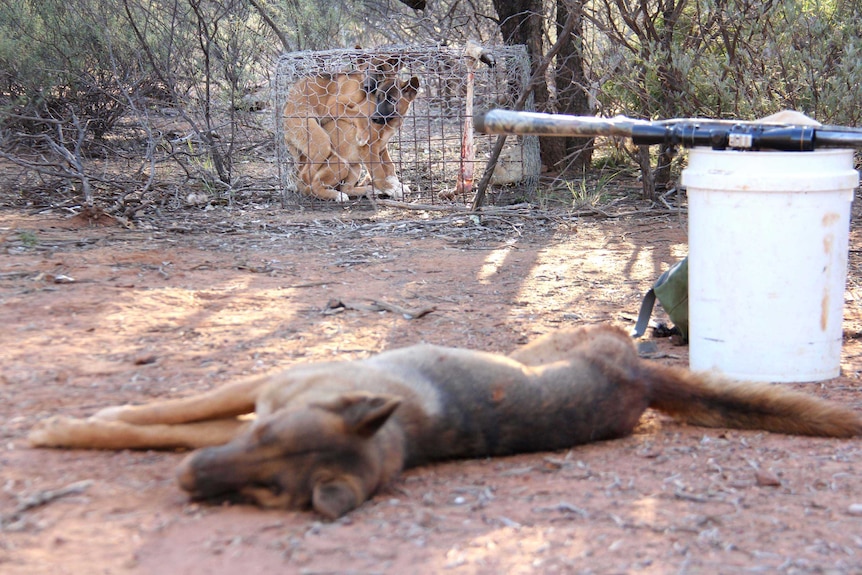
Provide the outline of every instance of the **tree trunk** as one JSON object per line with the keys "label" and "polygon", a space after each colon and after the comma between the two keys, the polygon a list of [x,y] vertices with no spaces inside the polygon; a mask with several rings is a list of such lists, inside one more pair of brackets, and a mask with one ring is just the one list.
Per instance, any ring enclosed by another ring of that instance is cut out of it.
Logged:
{"label": "tree trunk", "polygon": [[[554,69],[557,100],[552,103],[549,88],[546,83],[541,83],[534,88],[534,100],[537,111],[557,112],[578,115],[588,115],[589,110],[583,61],[582,40],[583,20],[578,17],[578,22],[570,38],[557,55],[556,65]],[[504,42],[508,44],[526,44],[531,61],[531,71],[535,71],[544,53],[543,44],[545,33],[544,9],[542,0],[494,0]],[[560,173],[580,173],[583,167],[590,163],[592,154],[592,140],[583,138],[540,137],[541,162],[550,170]],[[559,34],[571,9],[581,14],[585,0],[557,0],[556,30]]]}
{"label": "tree trunk", "polygon": [[642,198],[649,200],[654,200],[656,196],[656,185],[654,173],[652,169],[650,154],[650,146],[639,145],[635,154],[635,158],[641,171],[642,183]]}
{"label": "tree trunk", "polygon": [[[555,83],[557,94],[557,111],[562,114],[579,115],[591,115],[587,90],[587,79],[584,69],[583,46],[583,9],[585,0],[557,0],[556,29],[559,35],[571,11],[577,22],[568,42],[564,43],[557,56]],[[567,137],[560,138],[553,157],[548,158],[548,166],[562,175],[580,175],[591,163],[594,138],[583,138]]]}
{"label": "tree trunk", "polygon": [[[505,44],[524,44],[527,48],[531,63],[531,75],[537,68],[540,60],[543,56],[544,21],[542,0],[492,0],[499,19],[501,32]],[[537,111],[549,111],[550,105],[550,93],[546,83],[542,82],[534,87],[534,101]],[[539,138],[542,164],[549,165],[546,155],[557,145],[556,138]],[[553,159],[554,155],[550,155],[548,159]]]}
{"label": "tree trunk", "polygon": [[[684,85],[685,80],[682,74],[675,64],[673,54],[674,36],[679,17],[688,0],[664,0],[660,5],[662,27],[658,30],[662,61],[658,65],[658,75],[662,95],[667,105],[663,106],[662,115],[665,117],[677,115],[682,94],[686,91]],[[668,190],[671,184],[671,166],[674,155],[672,149],[663,148],[658,155],[654,178],[654,193]]]}

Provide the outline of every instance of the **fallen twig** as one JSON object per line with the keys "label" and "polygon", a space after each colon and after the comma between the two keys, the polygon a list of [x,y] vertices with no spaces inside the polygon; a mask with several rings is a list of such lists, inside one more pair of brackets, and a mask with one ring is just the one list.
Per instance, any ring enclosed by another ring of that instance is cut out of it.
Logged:
{"label": "fallen twig", "polygon": [[58,489],[41,491],[27,497],[20,499],[18,504],[14,513],[20,513],[36,507],[42,506],[55,500],[66,496],[79,494],[87,490],[92,484],[93,480],[82,480]]}
{"label": "fallen twig", "polygon": [[291,284],[283,287],[283,289],[297,289],[319,287],[335,284],[339,284],[344,283],[339,281],[319,281],[315,282],[311,282],[296,284]]}
{"label": "fallen twig", "polygon": [[333,299],[327,303],[322,312],[324,315],[330,315],[342,312],[346,310],[369,311],[386,311],[399,314],[406,319],[418,319],[436,310],[436,306],[430,306],[410,309],[406,308],[380,300],[372,300],[369,304],[345,302],[341,300]]}
{"label": "fallen twig", "polygon": [[588,518],[590,515],[588,511],[582,508],[573,505],[565,501],[562,501],[556,505],[550,506],[544,506],[536,507],[531,510],[535,513],[558,512],[569,514],[577,515],[584,518]]}
{"label": "fallen twig", "polygon": [[413,203],[395,200],[382,199],[378,199],[377,204],[384,206],[410,210],[427,211],[454,212],[466,212],[466,208],[458,205],[437,205]]}
{"label": "fallen twig", "polygon": [[28,510],[45,505],[60,498],[70,495],[75,495],[85,492],[92,484],[93,480],[82,480],[57,489],[41,491],[26,497],[20,497],[15,510],[8,514],[0,517],[0,528],[19,520],[21,515]]}

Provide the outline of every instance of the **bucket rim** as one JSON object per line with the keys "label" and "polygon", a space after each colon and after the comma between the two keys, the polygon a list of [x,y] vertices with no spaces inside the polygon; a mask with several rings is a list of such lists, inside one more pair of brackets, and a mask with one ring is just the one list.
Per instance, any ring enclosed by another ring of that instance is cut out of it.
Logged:
{"label": "bucket rim", "polygon": [[854,150],[841,148],[803,152],[716,150],[706,147],[690,149],[689,164],[681,173],[680,184],[687,189],[732,192],[778,192],[795,193],[818,192],[851,192],[859,185],[860,174],[853,166]]}

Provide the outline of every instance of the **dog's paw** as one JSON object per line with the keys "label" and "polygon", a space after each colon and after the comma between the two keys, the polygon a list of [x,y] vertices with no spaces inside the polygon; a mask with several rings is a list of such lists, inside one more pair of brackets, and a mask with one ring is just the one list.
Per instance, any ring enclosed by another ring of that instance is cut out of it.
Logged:
{"label": "dog's paw", "polygon": [[64,440],[68,435],[69,430],[81,425],[82,420],[65,416],[55,416],[38,422],[28,435],[27,439],[29,444],[34,447],[47,447],[64,446]]}
{"label": "dog's paw", "polygon": [[323,200],[332,201],[342,203],[349,201],[350,197],[345,193],[341,191],[335,189],[329,188],[324,189],[326,190],[315,192],[313,195],[317,198]]}
{"label": "dog's paw", "polygon": [[382,188],[375,188],[374,191],[375,195],[380,196],[387,196],[392,199],[401,200],[407,195],[411,193],[409,186],[400,181],[397,176],[388,176],[384,182]]}
{"label": "dog's paw", "polygon": [[105,408],[98,411],[89,418],[91,419],[105,421],[124,421],[123,415],[130,410],[129,406],[113,406]]}

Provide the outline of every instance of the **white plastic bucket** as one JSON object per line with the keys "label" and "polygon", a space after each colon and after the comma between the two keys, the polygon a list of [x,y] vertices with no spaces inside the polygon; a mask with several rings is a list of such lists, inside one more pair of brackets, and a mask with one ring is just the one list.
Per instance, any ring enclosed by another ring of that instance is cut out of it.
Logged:
{"label": "white plastic bucket", "polygon": [[688,166],[682,173],[682,185],[687,188],[689,211],[689,321],[690,367],[695,370],[715,370],[737,379],[781,382],[818,381],[839,376],[842,339],[842,320],[848,251],[850,207],[860,174],[853,168],[853,150],[828,150],[811,152],[725,151],[697,148],[690,150]]}

